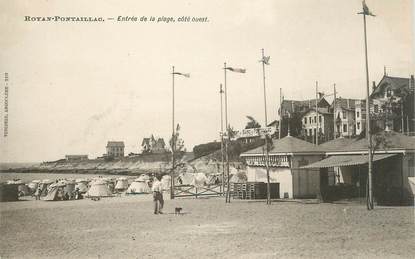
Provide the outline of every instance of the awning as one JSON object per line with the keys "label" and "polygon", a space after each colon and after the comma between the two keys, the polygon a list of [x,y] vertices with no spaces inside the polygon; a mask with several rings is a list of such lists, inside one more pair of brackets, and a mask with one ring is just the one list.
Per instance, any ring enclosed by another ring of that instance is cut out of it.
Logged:
{"label": "awning", "polygon": [[[307,165],[300,168],[327,168],[334,167],[347,166],[351,166],[367,164],[368,162],[368,155],[340,155],[336,156],[331,156],[327,158],[309,165]],[[373,158],[373,161],[377,161],[397,155],[398,154],[375,154]]]}

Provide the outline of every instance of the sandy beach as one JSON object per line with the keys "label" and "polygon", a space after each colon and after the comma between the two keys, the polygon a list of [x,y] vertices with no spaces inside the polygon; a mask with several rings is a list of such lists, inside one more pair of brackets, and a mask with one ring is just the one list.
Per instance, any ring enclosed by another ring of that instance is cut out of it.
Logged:
{"label": "sandy beach", "polygon": [[[137,195],[137,196],[106,198],[97,201],[85,200],[52,202],[38,201],[25,201],[1,203],[0,244],[1,258],[43,258],[47,257],[72,258],[237,258],[291,258],[299,257],[316,258],[351,257],[372,258],[410,258],[415,252],[414,207],[378,207],[373,211],[367,211],[365,206],[357,204],[304,204],[292,202],[274,202],[270,207],[261,202],[234,201],[230,204],[225,204],[223,198],[166,200],[164,215],[153,215],[151,195]],[[185,215],[179,216],[174,215],[174,207],[182,207]]]}

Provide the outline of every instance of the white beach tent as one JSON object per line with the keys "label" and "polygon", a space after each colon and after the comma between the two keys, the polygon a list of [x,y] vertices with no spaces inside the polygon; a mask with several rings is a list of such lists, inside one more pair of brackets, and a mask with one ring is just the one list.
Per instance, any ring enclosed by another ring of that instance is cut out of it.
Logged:
{"label": "white beach tent", "polygon": [[112,196],[112,194],[108,186],[107,182],[101,179],[98,179],[91,182],[91,186],[87,192],[86,193],[86,197],[107,197]]}
{"label": "white beach tent", "polygon": [[128,179],[125,177],[122,177],[118,178],[114,189],[117,191],[124,191],[128,189]]}
{"label": "white beach tent", "polygon": [[193,185],[194,181],[194,174],[192,173],[181,173],[178,177],[177,182],[179,182],[179,184],[184,185]]}
{"label": "white beach tent", "polygon": [[128,194],[137,194],[150,193],[150,188],[148,184],[148,181],[144,181],[139,178],[135,179],[128,188],[126,192]]}
{"label": "white beach tent", "polygon": [[149,181],[150,179],[150,177],[146,174],[141,174],[138,179],[141,181]]}
{"label": "white beach tent", "polygon": [[41,181],[39,180],[34,180],[28,184],[28,186],[32,193],[34,193],[37,189]]}
{"label": "white beach tent", "polygon": [[76,179],[76,182],[75,189],[78,189],[80,193],[86,193],[88,190],[88,180],[84,179]]}
{"label": "white beach tent", "polygon": [[192,184],[197,187],[201,187],[207,184],[208,180],[208,179],[204,173],[195,173],[197,174],[193,174],[193,182]]}

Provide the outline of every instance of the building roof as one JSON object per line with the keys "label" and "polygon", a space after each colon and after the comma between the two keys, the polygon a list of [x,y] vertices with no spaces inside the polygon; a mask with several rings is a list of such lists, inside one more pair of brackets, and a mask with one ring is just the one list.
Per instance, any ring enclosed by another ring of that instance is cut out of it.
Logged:
{"label": "building roof", "polygon": [[[415,138],[411,137],[392,131],[387,132],[385,131],[375,135],[379,138],[385,139],[382,145],[381,143],[377,149],[379,151],[391,151],[395,150],[415,151]],[[331,151],[327,150],[327,154],[334,153],[338,153],[359,152],[364,153],[368,151],[368,142],[366,138],[362,138],[364,139],[357,140],[348,145],[341,147],[340,145],[336,152],[335,150]]]}
{"label": "building roof", "polygon": [[[304,153],[317,154],[315,155],[325,153],[319,149],[319,148],[312,144],[303,140],[291,136],[287,136],[278,140],[273,140],[273,147],[269,153],[270,155],[275,154],[280,154],[282,153],[287,154]],[[263,146],[247,151],[241,154],[241,156],[264,155]]]}
{"label": "building roof", "polygon": [[108,141],[107,146],[108,147],[123,147],[125,146],[123,141]]}
{"label": "building roof", "polygon": [[[336,98],[336,108],[340,108],[354,110],[356,106],[357,101],[362,101],[359,99],[341,98]],[[332,105],[333,107],[334,105],[334,101]]]}
{"label": "building roof", "polygon": [[143,138],[141,146],[142,144],[142,146],[146,145],[150,145],[150,138]]}
{"label": "building roof", "polygon": [[165,145],[164,139],[162,138],[158,138],[157,140],[157,144],[161,146],[159,147],[164,147]]}
{"label": "building roof", "polygon": [[[304,166],[301,168],[324,168],[350,166],[360,165],[367,164],[368,162],[368,155],[334,155],[336,156],[331,156],[327,158],[316,162],[309,165]],[[376,154],[373,158],[373,162],[377,161],[391,157],[396,155],[398,154]]]}
{"label": "building roof", "polygon": [[[282,104],[283,112],[282,114],[285,114],[287,112],[291,113],[300,112],[304,112],[308,110],[310,108],[315,106],[316,99],[310,99],[308,100],[301,100],[303,101],[295,100],[283,100]],[[330,105],[324,97],[318,101],[318,107],[329,107]]]}
{"label": "building roof", "polygon": [[358,140],[355,138],[348,138],[340,137],[335,139],[324,143],[319,145],[319,148],[322,150],[327,152],[332,151],[337,151],[343,149],[344,147],[349,145]]}
{"label": "building roof", "polygon": [[[387,86],[390,86],[392,90],[395,90],[403,88],[409,88],[409,84],[410,78],[397,77],[393,77],[385,75],[384,75],[380,82],[379,82],[377,87],[374,90],[371,95],[371,97],[377,96],[382,94]],[[412,88],[414,87],[412,84]]]}

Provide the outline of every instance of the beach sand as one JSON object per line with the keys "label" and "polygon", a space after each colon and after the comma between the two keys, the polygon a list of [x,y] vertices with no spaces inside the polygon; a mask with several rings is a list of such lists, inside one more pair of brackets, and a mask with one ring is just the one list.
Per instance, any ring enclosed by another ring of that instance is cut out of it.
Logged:
{"label": "beach sand", "polygon": [[[377,207],[372,211],[367,211],[363,204],[304,204],[292,202],[275,202],[268,207],[263,201],[234,201],[230,204],[225,204],[223,198],[197,199],[184,199],[166,200],[164,215],[154,215],[151,195],[137,195],[137,196],[106,198],[97,201],[85,200],[52,202],[38,201],[22,201],[1,203],[0,234],[0,258],[43,258],[47,257],[66,258],[237,258],[290,258],[294,257],[321,258],[345,257],[378,258],[390,257],[401,258],[411,258],[415,253],[414,207]],[[174,215],[174,207],[182,207],[185,215],[179,216]]]}

